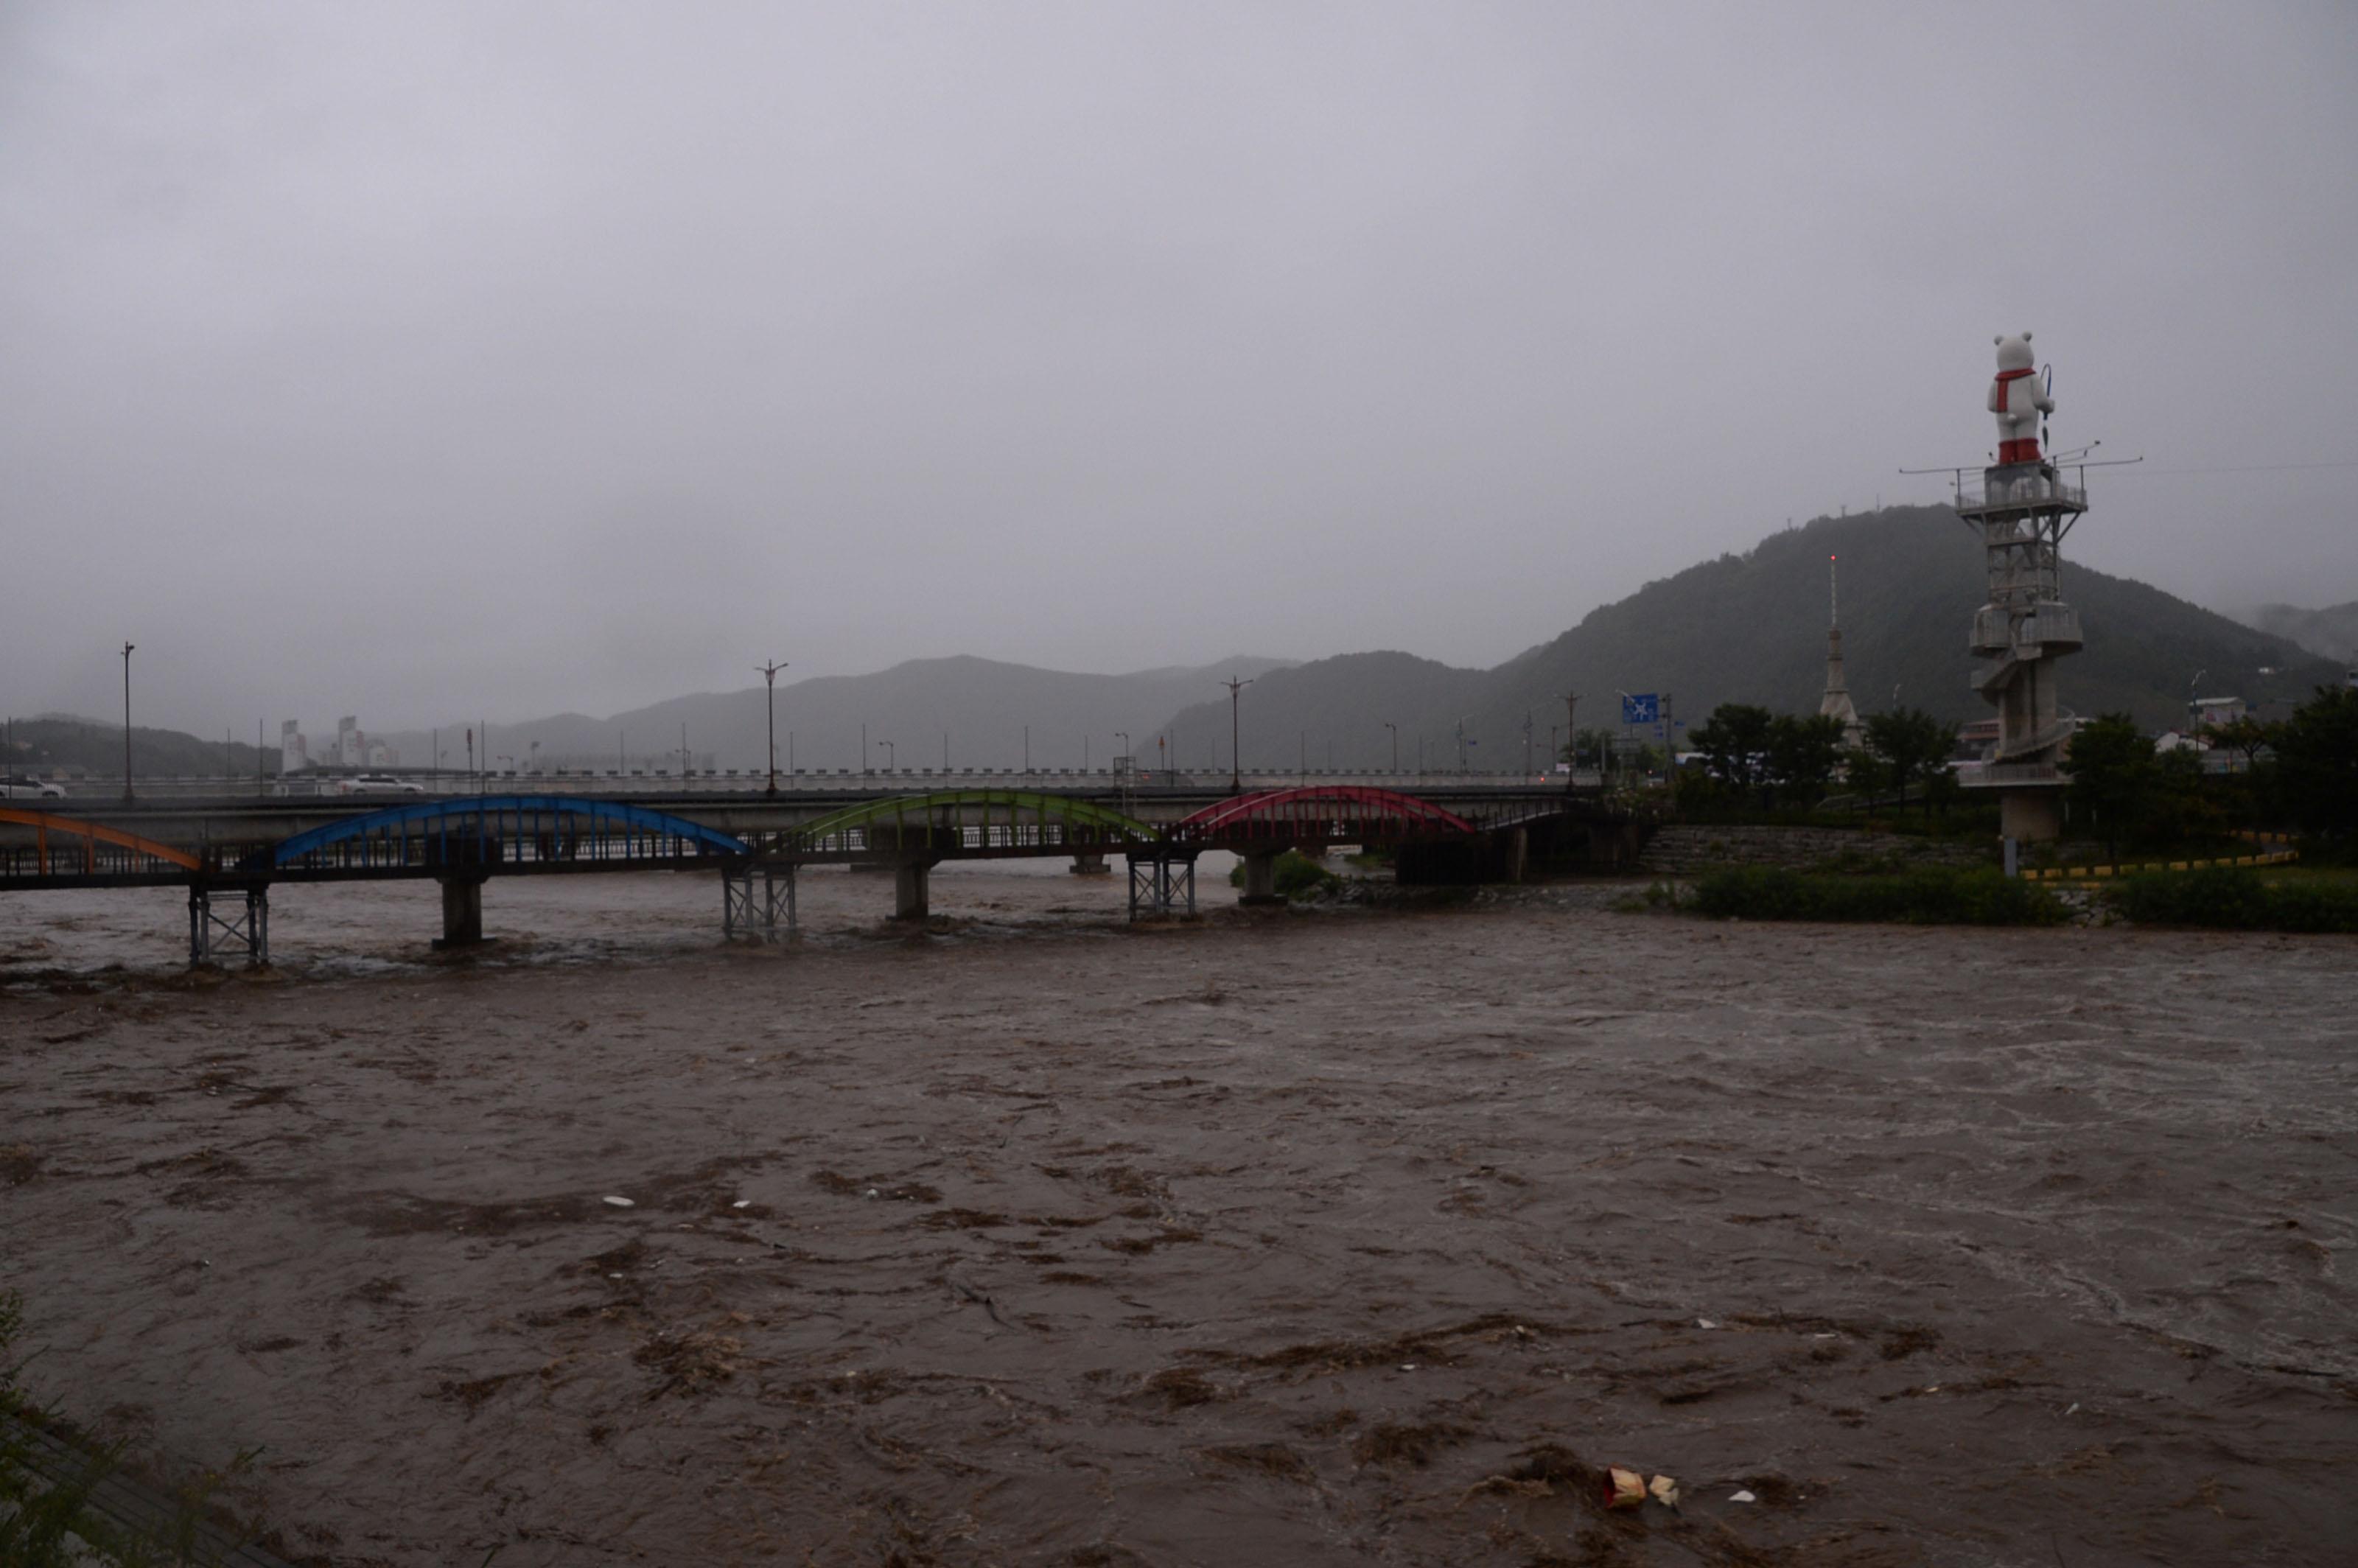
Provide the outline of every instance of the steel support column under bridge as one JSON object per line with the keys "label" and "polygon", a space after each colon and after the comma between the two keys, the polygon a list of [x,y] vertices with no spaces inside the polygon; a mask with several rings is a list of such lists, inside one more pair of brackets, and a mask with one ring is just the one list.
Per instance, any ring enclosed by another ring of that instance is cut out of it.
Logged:
{"label": "steel support column under bridge", "polygon": [[723,867],[724,938],[774,943],[783,933],[791,934],[797,928],[796,867],[793,862],[746,862]]}
{"label": "steel support column under bridge", "polygon": [[1134,856],[1129,857],[1129,916],[1133,922],[1144,918],[1166,918],[1183,914],[1193,918],[1197,913],[1195,891],[1195,860],[1194,857]]}
{"label": "steel support column under bridge", "polygon": [[[191,968],[213,967],[229,955],[242,956],[247,968],[260,968],[268,965],[268,884],[252,884],[240,889],[216,889],[192,882],[189,890],[189,961]],[[215,892],[232,895],[243,892],[243,911],[224,914],[213,908]]]}

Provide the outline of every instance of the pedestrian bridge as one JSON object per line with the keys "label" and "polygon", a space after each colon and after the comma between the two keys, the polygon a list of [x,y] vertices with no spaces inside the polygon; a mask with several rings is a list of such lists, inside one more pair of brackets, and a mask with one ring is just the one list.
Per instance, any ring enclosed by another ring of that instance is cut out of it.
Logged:
{"label": "pedestrian bridge", "polygon": [[[256,841],[255,830],[289,825],[285,806],[251,805],[211,813],[139,813],[146,833],[92,816],[0,809],[0,891],[179,885],[189,888],[192,962],[210,962],[224,948],[266,959],[267,891],[274,882],[433,878],[444,890],[444,946],[481,940],[482,884],[494,876],[710,868],[722,873],[725,933],[772,937],[795,925],[794,881],[799,867],[828,863],[866,864],[895,871],[895,917],[918,919],[929,913],[928,871],[945,860],[1027,857],[1071,858],[1077,871],[1103,871],[1116,854],[1130,861],[1131,916],[1195,913],[1194,861],[1206,851],[1229,850],[1244,858],[1248,902],[1269,897],[1276,857],[1289,848],[1444,846],[1511,834],[1569,807],[1560,791],[1493,792],[1444,805],[1380,786],[1328,783],[1215,796],[1107,796],[976,787],[814,802],[752,794],[653,806],[609,797],[536,794],[436,797],[364,808],[310,806],[297,830]],[[243,911],[214,904],[242,895]]]}

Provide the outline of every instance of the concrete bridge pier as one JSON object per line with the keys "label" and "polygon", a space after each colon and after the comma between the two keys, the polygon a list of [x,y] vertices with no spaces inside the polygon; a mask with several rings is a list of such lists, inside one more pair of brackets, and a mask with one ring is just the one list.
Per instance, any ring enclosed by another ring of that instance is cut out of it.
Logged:
{"label": "concrete bridge pier", "polygon": [[2050,842],[2062,837],[2061,790],[2050,789],[2008,789],[2000,791],[2001,837],[2023,842]]}
{"label": "concrete bridge pier", "polygon": [[1082,853],[1076,855],[1070,869],[1072,874],[1088,876],[1110,875],[1110,868],[1105,853]]}
{"label": "concrete bridge pier", "polygon": [[1508,830],[1502,837],[1501,848],[1503,880],[1511,884],[1520,884],[1525,881],[1530,857],[1530,834],[1528,828],[1520,826]]}
{"label": "concrete bridge pier", "polygon": [[895,885],[895,907],[892,918],[902,921],[924,921],[929,917],[929,880],[933,862],[925,860],[903,860],[894,865]]}
{"label": "concrete bridge pier", "polygon": [[481,876],[446,875],[437,878],[440,886],[443,919],[443,935],[432,945],[438,950],[457,949],[482,943],[482,887],[485,879]]}
{"label": "concrete bridge pier", "polygon": [[1247,905],[1270,905],[1282,903],[1275,889],[1274,872],[1282,849],[1249,851],[1243,858],[1244,883],[1240,903]]}

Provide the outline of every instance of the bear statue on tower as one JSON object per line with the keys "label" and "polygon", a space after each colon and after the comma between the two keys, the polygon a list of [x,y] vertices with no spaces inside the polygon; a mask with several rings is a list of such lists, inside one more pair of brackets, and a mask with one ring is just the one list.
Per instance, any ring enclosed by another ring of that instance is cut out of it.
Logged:
{"label": "bear statue on tower", "polygon": [[2040,418],[2055,407],[2035,372],[2030,331],[1996,337],[1998,370],[1989,391],[1987,407],[1996,417],[2000,439],[1997,460],[2000,466],[2040,461],[2039,436]]}

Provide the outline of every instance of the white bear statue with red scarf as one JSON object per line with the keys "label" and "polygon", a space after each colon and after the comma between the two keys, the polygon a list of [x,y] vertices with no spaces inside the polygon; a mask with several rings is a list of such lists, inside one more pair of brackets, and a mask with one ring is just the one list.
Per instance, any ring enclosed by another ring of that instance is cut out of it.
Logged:
{"label": "white bear statue with red scarf", "polygon": [[2000,439],[1997,460],[2001,465],[2040,461],[2039,434],[2041,416],[2055,407],[2035,372],[2028,330],[2016,336],[2002,335],[1995,339],[1998,369],[1988,395],[1987,407],[1996,417]]}

